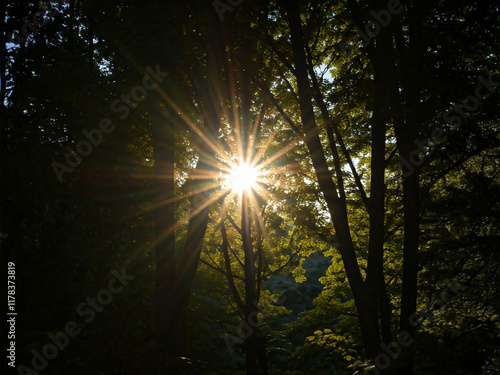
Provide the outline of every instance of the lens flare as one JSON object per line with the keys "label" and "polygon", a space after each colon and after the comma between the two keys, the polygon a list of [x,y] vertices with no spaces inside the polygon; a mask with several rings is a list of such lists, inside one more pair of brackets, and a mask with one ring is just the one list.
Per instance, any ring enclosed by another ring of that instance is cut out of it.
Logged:
{"label": "lens flare", "polygon": [[229,173],[228,179],[229,187],[233,192],[241,193],[245,191],[250,191],[256,188],[258,176],[258,172],[257,169],[247,164],[242,164],[234,167]]}

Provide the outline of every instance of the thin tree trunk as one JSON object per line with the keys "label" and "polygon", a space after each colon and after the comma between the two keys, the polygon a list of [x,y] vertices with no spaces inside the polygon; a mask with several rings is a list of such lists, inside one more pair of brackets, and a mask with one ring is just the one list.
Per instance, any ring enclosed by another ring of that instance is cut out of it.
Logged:
{"label": "thin tree trunk", "polygon": [[[407,94],[406,100],[407,104],[405,129],[399,128],[396,134],[400,155],[410,161],[410,153],[418,149],[414,142],[419,136],[419,130],[421,123],[421,99],[423,70],[422,69],[422,61],[424,50],[422,39],[422,33],[423,13],[426,8],[426,0],[408,4],[409,22],[409,33],[410,41],[408,50],[400,53],[403,57],[403,81]],[[416,311],[416,306],[418,287],[418,273],[419,265],[418,258],[420,222],[419,218],[420,210],[419,204],[420,196],[420,185],[419,168],[417,167],[411,175],[403,180],[404,229],[403,266],[403,276],[401,302],[400,327],[400,332],[408,332],[413,339],[417,328],[411,324],[410,316]],[[415,355],[414,345],[402,348],[402,352],[397,364],[397,375],[413,375]],[[395,88],[391,88],[395,97]]]}
{"label": "thin tree trunk", "polygon": [[[210,205],[210,197],[211,193],[214,188],[213,184],[214,176],[209,173],[212,172],[215,174],[215,152],[207,142],[203,141],[200,150],[200,156],[196,168],[192,187],[196,190],[200,189],[202,192],[196,192],[191,201],[191,211],[186,238],[186,242],[183,255],[180,263],[175,284],[176,286],[170,302],[178,306],[178,313],[174,322],[175,332],[172,345],[175,345],[175,351],[177,355],[185,355],[187,317],[189,302],[189,296],[194,280],[199,261],[204,238],[208,223],[208,216]],[[215,139],[214,134],[217,134],[219,126],[219,121],[217,117],[211,115],[211,119],[206,120],[205,134],[211,139]]]}
{"label": "thin tree trunk", "polygon": [[[367,288],[371,291],[377,300],[378,308],[379,313],[381,308],[382,295],[385,291],[385,287],[383,267],[384,245],[384,217],[385,187],[384,183],[385,161],[385,132],[387,117],[387,102],[383,82],[376,69],[375,74],[374,106],[373,111],[371,138],[371,185],[368,210],[370,226],[369,233],[368,256],[367,276],[366,281]],[[378,319],[376,329],[379,330]]]}
{"label": "thin tree trunk", "polygon": [[[371,187],[369,211],[370,218],[369,253],[367,275],[367,283],[369,287],[373,287],[374,293],[377,296],[382,343],[388,344],[392,341],[391,332],[391,308],[389,298],[387,294],[384,273],[384,238],[385,228],[384,224],[385,214],[385,169],[386,165],[385,156],[386,124],[390,117],[389,85],[396,82],[394,71],[395,68],[391,61],[387,61],[387,56],[391,54],[393,48],[392,43],[392,36],[389,29],[384,29],[377,38],[376,46],[370,49],[370,56],[374,70],[374,101],[371,144],[372,148],[371,159]],[[379,2],[378,6],[382,6],[382,2]]]}
{"label": "thin tree trunk", "polygon": [[245,348],[247,371],[248,375],[257,375],[257,319],[255,267],[255,259],[251,237],[251,222],[248,192],[244,191],[241,198],[242,202],[241,213],[242,216],[241,223],[243,248],[244,252],[244,268],[245,290],[245,309],[244,313],[246,328],[250,331],[249,335],[245,338]]}
{"label": "thin tree trunk", "polygon": [[379,353],[379,335],[377,327],[377,305],[373,296],[366,288],[359,268],[350,231],[347,214],[347,208],[337,195],[337,190],[328,166],[320,140],[312,104],[312,93],[308,78],[304,43],[302,33],[300,15],[297,1],[284,1],[280,4],[286,9],[289,22],[299,98],[301,117],[305,130],[305,142],[311,156],[317,179],[329,210],[339,243],[339,248],[358,313],[363,343],[368,358],[373,358]]}

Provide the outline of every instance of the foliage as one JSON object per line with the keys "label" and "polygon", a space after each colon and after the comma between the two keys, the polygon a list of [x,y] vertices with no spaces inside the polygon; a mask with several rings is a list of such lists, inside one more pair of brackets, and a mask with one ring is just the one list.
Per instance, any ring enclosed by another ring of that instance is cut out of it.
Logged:
{"label": "foliage", "polygon": [[[216,104],[220,127],[216,138],[208,140],[217,151],[216,168],[228,168],[243,143],[262,168],[262,180],[252,207],[251,246],[263,249],[261,260],[255,260],[255,280],[261,282],[258,299],[259,338],[264,337],[269,374],[351,374],[368,364],[352,288],[341,255],[339,239],[305,140],[289,20],[283,2],[246,1],[223,13],[230,31],[224,56],[211,56],[209,48],[214,26],[220,20],[210,2],[110,1],[88,1],[8,1],[3,5],[0,113],[1,204],[2,262],[16,262],[17,363],[31,364],[31,349],[42,350],[50,332],[62,331],[67,321],[75,320],[83,331],[43,370],[48,374],[161,374],[171,360],[156,342],[154,326],[155,297],[154,164],[155,130],[166,131],[169,122],[175,133],[163,147],[175,148],[175,259],[183,258],[197,186],[193,183],[207,137],[207,93],[212,85],[218,90],[208,95]],[[419,172],[420,201],[419,260],[417,312],[433,312],[415,332],[415,374],[494,374],[499,365],[500,310],[499,245],[500,232],[499,95],[498,89],[463,118],[459,128],[444,122],[443,113],[475,93],[480,76],[499,81],[499,7],[495,1],[427,1],[422,22],[421,106],[419,140],[428,139],[436,127],[445,130],[446,142],[431,141],[421,149],[425,159]],[[367,48],[358,48],[348,57],[340,46],[356,37],[356,23],[347,2],[331,1],[316,2],[298,1],[311,85],[314,77],[329,114],[339,129],[334,138],[343,140],[348,153],[331,144],[330,126],[316,97],[312,102],[320,142],[329,170],[338,182],[337,161],[341,167],[350,234],[360,272],[364,280],[369,268],[371,175],[373,118],[377,106],[375,70]],[[241,198],[222,189],[223,175],[211,175],[214,185],[200,261],[190,296],[187,331],[187,356],[176,361],[180,374],[245,374],[241,310],[228,279],[233,278],[237,295],[245,298],[244,245],[241,233]],[[388,301],[392,339],[398,334],[402,301],[404,222],[403,184],[394,118],[388,116],[385,133],[383,278]],[[76,312],[77,306],[106,287],[113,271],[125,267],[136,278],[87,325]],[[52,161],[64,162],[68,147],[76,149],[86,130],[97,129],[102,118],[109,118],[116,128],[59,182]],[[158,66],[170,75],[142,100],[123,102],[130,110],[122,120],[112,103],[142,83],[147,68]],[[46,24],[17,45],[9,42],[8,38],[43,8]],[[403,46],[411,42],[412,1],[401,1],[405,11],[387,30],[400,26]],[[465,288],[456,299],[439,307],[442,293],[451,281]],[[232,276],[228,278],[221,222],[225,224]],[[398,56],[401,71],[412,73],[405,56]],[[356,1],[367,15],[376,2]],[[221,72],[209,71],[212,57]],[[405,111],[408,92],[401,90]],[[233,346],[228,337],[239,338]]]}

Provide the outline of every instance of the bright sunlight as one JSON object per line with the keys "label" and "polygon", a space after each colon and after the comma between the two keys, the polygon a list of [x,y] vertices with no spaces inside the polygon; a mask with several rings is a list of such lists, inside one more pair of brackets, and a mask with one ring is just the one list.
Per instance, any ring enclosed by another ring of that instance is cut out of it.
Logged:
{"label": "bright sunlight", "polygon": [[242,164],[234,167],[230,172],[228,178],[229,185],[230,189],[237,193],[241,193],[245,191],[249,191],[256,188],[257,183],[258,173],[256,168],[251,166],[247,164]]}

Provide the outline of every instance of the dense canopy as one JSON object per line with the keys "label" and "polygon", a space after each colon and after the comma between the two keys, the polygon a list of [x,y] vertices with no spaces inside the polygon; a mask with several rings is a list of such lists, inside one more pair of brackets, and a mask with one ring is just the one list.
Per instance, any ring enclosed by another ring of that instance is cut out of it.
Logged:
{"label": "dense canopy", "polygon": [[0,243],[6,295],[4,331],[4,374],[136,375],[140,374],[269,375],[383,374],[398,375],[492,375],[500,372],[500,3],[495,0],[276,0],[193,0],[182,2],[150,0],[68,0],[48,1],[8,0],[1,2],[0,57]]}

